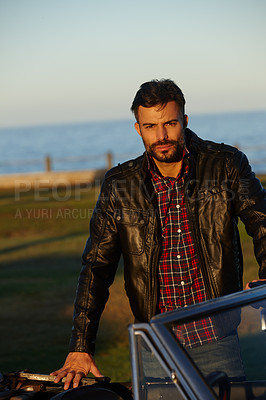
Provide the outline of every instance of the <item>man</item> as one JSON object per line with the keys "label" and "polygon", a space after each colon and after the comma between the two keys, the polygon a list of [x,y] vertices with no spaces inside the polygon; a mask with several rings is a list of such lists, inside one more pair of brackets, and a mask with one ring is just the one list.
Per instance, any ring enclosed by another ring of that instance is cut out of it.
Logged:
{"label": "man", "polygon": [[[74,312],[74,323],[70,345],[70,352],[63,367],[54,373],[57,382],[66,375],[65,390],[69,387],[71,380],[75,388],[82,377],[90,371],[96,376],[102,376],[93,360],[94,346],[99,320],[108,297],[108,288],[113,282],[119,259],[122,252],[124,261],[125,286],[132,310],[137,321],[148,321],[155,314],[231,293],[242,289],[242,257],[237,226],[238,216],[244,223],[248,233],[253,237],[255,254],[260,267],[259,274],[260,279],[266,278],[266,241],[265,192],[252,171],[244,154],[233,147],[202,140],[187,127],[188,119],[184,109],[185,100],[182,92],[172,80],[156,80],[142,84],[136,95],[131,108],[136,118],[135,128],[142,138],[146,151],[142,156],[111,169],[106,175],[90,224],[90,235],[83,254],[83,268],[80,276]],[[201,344],[216,344],[220,338],[213,320],[204,319],[200,331],[186,332],[185,346],[198,349]]]}

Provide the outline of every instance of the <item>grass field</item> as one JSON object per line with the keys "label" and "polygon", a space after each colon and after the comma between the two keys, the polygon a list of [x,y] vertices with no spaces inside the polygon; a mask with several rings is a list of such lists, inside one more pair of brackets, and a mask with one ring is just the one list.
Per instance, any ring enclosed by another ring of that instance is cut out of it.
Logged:
{"label": "grass field", "polygon": [[[0,216],[1,220],[0,235],[0,361],[0,371],[4,372],[24,369],[28,369],[33,372],[48,373],[60,367],[67,353],[72,321],[72,307],[78,277],[81,266],[81,255],[88,233],[88,223],[98,195],[98,188],[67,188],[57,189],[33,188],[29,191],[0,190]],[[115,281],[111,289],[110,299],[103,314],[97,341],[96,362],[102,372],[113,380],[124,381],[130,380],[131,373],[130,368],[127,325],[133,321],[123,287],[123,267],[121,262]],[[252,242],[240,223],[240,229],[245,260],[245,282],[257,276],[257,265],[253,255]],[[262,178],[263,184],[266,185],[266,179]]]}

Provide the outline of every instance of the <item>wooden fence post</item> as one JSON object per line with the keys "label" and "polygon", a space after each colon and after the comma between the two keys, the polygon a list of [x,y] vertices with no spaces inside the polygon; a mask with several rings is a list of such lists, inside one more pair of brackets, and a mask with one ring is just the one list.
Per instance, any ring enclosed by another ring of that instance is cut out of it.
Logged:
{"label": "wooden fence post", "polygon": [[113,158],[111,153],[107,153],[106,155],[107,167],[108,170],[112,168],[113,164],[113,162],[112,158]]}
{"label": "wooden fence post", "polygon": [[45,159],[45,170],[46,172],[50,172],[51,170],[51,158],[50,156],[46,156]]}

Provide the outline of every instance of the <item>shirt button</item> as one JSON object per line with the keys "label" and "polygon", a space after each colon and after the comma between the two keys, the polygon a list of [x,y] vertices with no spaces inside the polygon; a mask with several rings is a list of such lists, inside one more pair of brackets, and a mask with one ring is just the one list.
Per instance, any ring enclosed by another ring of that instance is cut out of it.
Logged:
{"label": "shirt button", "polygon": [[181,233],[181,229],[177,229],[179,230],[176,232]]}
{"label": "shirt button", "polygon": [[184,286],[185,284],[185,282],[183,281],[181,281],[181,285]]}
{"label": "shirt button", "polygon": [[180,259],[182,257],[179,255],[177,255],[177,258]]}
{"label": "shirt button", "polygon": [[178,205],[177,203],[176,208],[179,209],[180,207],[179,203]]}

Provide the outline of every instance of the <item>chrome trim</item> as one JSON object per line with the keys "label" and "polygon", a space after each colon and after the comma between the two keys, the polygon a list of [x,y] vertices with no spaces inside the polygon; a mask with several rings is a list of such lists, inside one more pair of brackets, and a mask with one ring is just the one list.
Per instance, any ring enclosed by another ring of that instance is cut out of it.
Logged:
{"label": "chrome trim", "polygon": [[231,294],[221,297],[213,299],[186,307],[156,315],[151,319],[150,324],[151,326],[155,324],[167,324],[178,321],[191,319],[197,317],[203,317],[204,315],[231,309],[231,308],[242,307],[248,304],[258,301],[266,299],[266,285]]}
{"label": "chrome trim", "polygon": [[182,345],[178,342],[167,328],[163,325],[152,325],[152,327],[157,337],[161,342],[161,346],[168,352],[166,353],[170,356],[175,369],[182,371],[183,380],[184,379],[196,395],[196,399],[212,400],[218,398],[213,390],[207,383],[200,371],[193,361],[188,355]]}
{"label": "chrome trim", "polygon": [[[140,393],[139,373],[137,363],[138,358],[136,344],[136,336],[138,335],[142,337],[150,348],[152,350],[170,378],[175,377],[173,381],[181,395],[189,400],[197,400],[201,399],[208,400],[212,400],[217,398],[213,391],[212,391],[193,364],[187,357],[182,347],[178,347],[177,343],[174,341],[177,352],[175,348],[174,357],[177,357],[176,361],[168,350],[168,346],[165,346],[165,342],[163,337],[158,338],[157,334],[151,328],[148,324],[136,324],[129,327],[130,335],[132,371],[133,386],[134,400],[142,400]],[[191,385],[192,377],[196,378],[197,385]],[[182,352],[183,363],[179,364],[180,356]],[[186,365],[186,372],[184,375],[183,366]],[[192,373],[193,369],[197,372]],[[165,327],[168,334],[170,334]]]}

